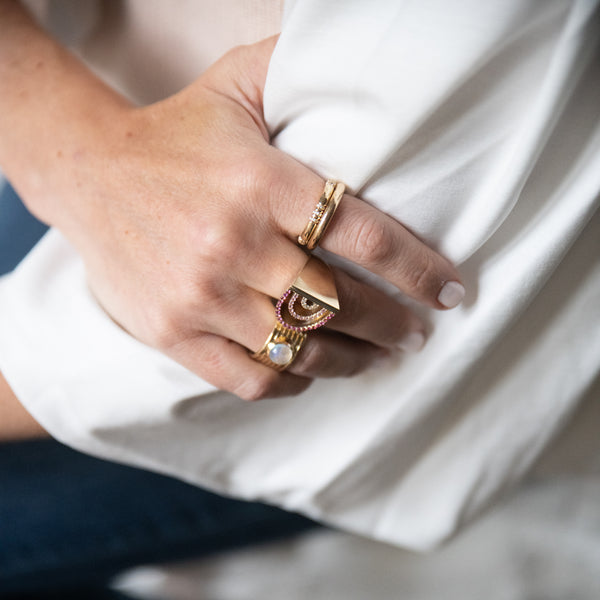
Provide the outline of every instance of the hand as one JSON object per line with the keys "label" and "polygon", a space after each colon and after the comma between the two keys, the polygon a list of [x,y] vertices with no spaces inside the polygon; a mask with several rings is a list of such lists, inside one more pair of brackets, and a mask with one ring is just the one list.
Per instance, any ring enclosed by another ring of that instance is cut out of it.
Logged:
{"label": "hand", "polygon": [[[306,261],[306,255],[295,243],[323,190],[322,178],[270,145],[262,114],[262,91],[274,39],[233,50],[185,90],[155,105],[134,109],[122,101],[113,103],[101,126],[88,122],[79,129],[87,135],[68,137],[69,151],[62,152],[63,176],[53,180],[50,208],[37,210],[70,238],[84,259],[91,289],[107,312],[132,335],[164,352],[216,386],[249,400],[298,393],[315,377],[348,376],[366,369],[373,361],[399,347],[418,344],[424,328],[416,316],[391,298],[338,270],[334,271],[342,310],[325,328],[311,333],[297,359],[286,372],[279,373],[252,360],[247,353],[261,348],[275,321],[271,298],[277,298],[287,289]],[[391,218],[347,194],[320,246],[377,273],[420,302],[442,310],[445,284],[460,280],[455,269]],[[92,109],[102,116],[100,99]]]}

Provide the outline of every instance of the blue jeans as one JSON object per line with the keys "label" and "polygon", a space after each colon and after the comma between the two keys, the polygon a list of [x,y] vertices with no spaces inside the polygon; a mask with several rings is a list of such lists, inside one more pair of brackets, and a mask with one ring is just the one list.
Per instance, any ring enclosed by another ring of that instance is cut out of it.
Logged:
{"label": "blue jeans", "polygon": [[[296,534],[315,525],[312,521],[270,506],[228,499],[168,477],[104,461],[81,454],[53,440],[37,440],[0,444],[0,599],[76,599],[124,598],[119,594],[107,589],[106,584],[120,571],[137,565],[196,557]],[[0,267],[5,271],[12,269],[47,228],[28,214],[11,188],[7,187],[0,194]]]}
{"label": "blue jeans", "polygon": [[24,206],[11,186],[7,184],[3,185],[0,177],[0,275],[13,270],[16,266],[47,230],[47,226],[33,217]]}

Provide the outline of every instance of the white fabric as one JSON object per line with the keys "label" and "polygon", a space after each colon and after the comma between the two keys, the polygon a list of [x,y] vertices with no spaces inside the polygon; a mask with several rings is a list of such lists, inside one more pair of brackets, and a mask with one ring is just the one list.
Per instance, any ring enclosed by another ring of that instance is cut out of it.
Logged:
{"label": "white fabric", "polygon": [[385,600],[400,598],[404,600],[523,600],[536,598],[546,600],[598,600],[600,585],[600,502],[600,454],[598,450],[598,432],[600,428],[600,379],[595,385],[595,400],[580,407],[570,426],[507,501],[490,512],[460,536],[436,552],[421,555],[327,529],[315,531],[300,537],[180,563],[144,567],[122,574],[116,583],[119,588],[137,598],[156,598],[174,600],[196,600],[200,598],[247,600],[279,600],[284,589],[286,600]]}
{"label": "white fabric", "polygon": [[424,351],[356,379],[319,381],[299,397],[249,405],[213,388],[171,361],[127,336],[95,305],[86,288],[81,262],[58,231],[50,232],[14,274],[0,281],[0,368],[27,409],[57,438],[90,453],[151,468],[242,497],[265,499],[361,533],[407,547],[427,549],[447,538],[524,474],[583,398],[600,367],[600,217],[597,212],[600,185],[600,88],[597,2],[582,0],[477,2],[440,0],[359,2],[304,0],[288,6],[284,30],[269,68],[264,107],[276,144],[324,175],[343,179],[355,193],[394,215],[459,265],[468,293],[462,308],[442,313],[420,309],[432,332]]}

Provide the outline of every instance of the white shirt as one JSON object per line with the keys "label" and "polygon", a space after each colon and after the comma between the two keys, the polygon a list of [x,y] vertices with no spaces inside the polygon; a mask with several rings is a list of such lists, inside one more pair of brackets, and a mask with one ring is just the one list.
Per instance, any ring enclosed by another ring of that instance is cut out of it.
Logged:
{"label": "white shirt", "polygon": [[[420,2],[305,0],[287,4],[283,32],[272,58],[265,91],[265,115],[276,145],[327,177],[341,179],[356,194],[393,215],[458,265],[469,294],[460,308],[442,313],[417,308],[432,330],[423,351],[351,380],[319,380],[302,396],[249,405],[214,388],[164,356],[129,337],[102,312],[87,290],[81,261],[59,232],[51,230],[13,275],[0,279],[0,369],[28,410],[58,439],[92,454],[161,471],[239,497],[264,499],[360,533],[407,547],[429,549],[458,530],[526,472],[584,398],[600,367],[600,218],[597,213],[600,184],[600,79],[598,3],[586,0],[504,0],[497,2],[426,0]],[[186,41],[196,25],[180,11],[175,17]]]}

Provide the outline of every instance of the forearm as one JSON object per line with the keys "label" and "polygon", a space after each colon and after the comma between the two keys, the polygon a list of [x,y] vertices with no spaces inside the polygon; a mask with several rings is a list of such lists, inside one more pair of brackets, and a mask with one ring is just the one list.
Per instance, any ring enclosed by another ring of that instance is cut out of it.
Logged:
{"label": "forearm", "polygon": [[47,436],[47,433],[27,411],[19,401],[1,373],[0,374],[0,442],[12,440],[32,438],[35,437]]}
{"label": "forearm", "polygon": [[30,209],[41,219],[53,225],[61,226],[63,220],[74,218],[74,207],[65,207],[62,191],[67,183],[75,181],[83,187],[92,175],[97,178],[97,151],[99,136],[104,136],[128,104],[124,99],[98,79],[68,51],[41,30],[16,0],[0,0],[0,167],[15,186]]}
{"label": "forearm", "polygon": [[[72,206],[65,206],[66,195],[61,193],[67,181],[78,181],[83,187],[87,179],[86,169],[92,160],[99,134],[107,129],[106,125],[115,119],[116,114],[129,104],[99,80],[70,53],[38,27],[16,0],[0,0],[0,168],[18,190],[30,210],[43,220],[53,225],[72,225],[77,213]],[[0,441],[37,437],[47,434],[23,406],[0,372]]]}

